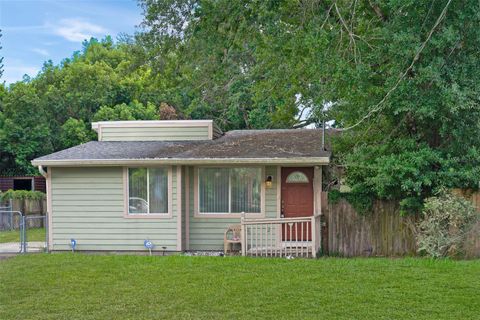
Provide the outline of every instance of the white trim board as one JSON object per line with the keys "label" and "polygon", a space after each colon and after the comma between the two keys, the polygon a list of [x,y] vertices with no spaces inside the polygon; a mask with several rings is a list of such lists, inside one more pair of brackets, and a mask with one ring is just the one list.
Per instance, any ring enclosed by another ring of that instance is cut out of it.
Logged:
{"label": "white trim board", "polygon": [[82,159],[60,160],[35,160],[31,162],[35,166],[60,166],[64,167],[75,166],[117,166],[140,165],[145,165],[166,164],[173,165],[177,164],[190,165],[221,164],[263,164],[300,165],[304,166],[325,165],[329,163],[330,161],[329,157],[301,157],[297,158],[168,158],[146,159]]}

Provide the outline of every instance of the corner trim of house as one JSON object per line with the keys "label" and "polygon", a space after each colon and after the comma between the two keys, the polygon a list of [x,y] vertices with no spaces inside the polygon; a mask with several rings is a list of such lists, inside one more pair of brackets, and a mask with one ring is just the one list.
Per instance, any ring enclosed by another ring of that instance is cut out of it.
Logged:
{"label": "corner trim of house", "polygon": [[185,169],[185,250],[189,250],[190,246],[190,167],[186,166]]}
{"label": "corner trim of house", "polygon": [[208,126],[208,139],[212,140],[213,138],[213,121],[209,123]]}
{"label": "corner trim of house", "polygon": [[52,198],[52,182],[51,184],[53,168],[47,168],[46,189],[47,205],[48,233],[48,247],[49,251],[53,251],[53,219],[52,215],[53,215],[52,209],[53,209],[52,203],[53,205]]}
{"label": "corner trim of house", "polygon": [[322,167],[320,166],[315,166],[314,169],[314,179],[313,183],[314,201],[314,216],[321,215],[322,211],[322,180]]}

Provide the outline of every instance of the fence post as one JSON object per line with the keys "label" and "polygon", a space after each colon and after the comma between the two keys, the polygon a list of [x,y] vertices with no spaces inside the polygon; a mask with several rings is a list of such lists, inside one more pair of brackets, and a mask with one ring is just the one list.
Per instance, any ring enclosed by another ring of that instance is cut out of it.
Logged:
{"label": "fence post", "polygon": [[49,213],[47,212],[44,216],[44,224],[43,222],[45,229],[45,241],[46,247],[45,249],[46,253],[49,253],[49,227],[50,227],[48,223],[48,217]]}
{"label": "fence post", "polygon": [[21,232],[22,236],[21,246],[22,249],[21,250],[22,253],[26,253],[27,252],[26,247],[27,247],[26,242],[27,242],[26,235],[26,220],[24,215],[21,215]]}
{"label": "fence post", "polygon": [[14,230],[13,223],[13,208],[12,199],[9,199],[8,202],[8,206],[10,213],[9,215],[10,221],[9,220],[10,225],[10,229],[11,231]]}

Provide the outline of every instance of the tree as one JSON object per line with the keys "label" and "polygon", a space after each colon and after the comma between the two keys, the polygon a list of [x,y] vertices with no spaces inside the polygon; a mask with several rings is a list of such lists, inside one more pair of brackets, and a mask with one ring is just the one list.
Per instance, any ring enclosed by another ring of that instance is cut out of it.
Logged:
{"label": "tree", "polygon": [[90,141],[94,136],[91,132],[87,127],[84,121],[73,118],[69,118],[61,127],[61,131],[60,140],[63,146],[67,148],[71,147]]}
{"label": "tree", "polygon": [[116,105],[112,107],[106,106],[101,107],[97,113],[93,117],[93,121],[107,121],[130,120],[159,120],[159,113],[157,109],[153,104],[149,103],[145,105],[135,100],[128,104],[123,103]]}
{"label": "tree", "polygon": [[165,99],[161,85],[161,76],[154,74],[142,58],[141,49],[126,37],[115,43],[109,36],[101,40],[92,39],[84,42],[82,50],[74,54],[57,65],[48,60],[37,76],[11,85],[7,88],[0,85],[0,170],[13,169],[20,173],[32,173],[37,171],[29,162],[34,158],[55,151],[61,150],[96,138],[95,134],[90,128],[91,120],[140,119],[159,119],[158,107]]}
{"label": "tree", "polygon": [[53,151],[52,145],[49,137],[51,134],[46,113],[40,107],[40,98],[34,88],[27,83],[20,82],[12,86],[11,92],[4,97],[3,125],[0,129],[0,141],[2,152],[2,157],[6,157],[10,156],[11,160],[6,160],[7,163],[13,163],[19,168],[21,172],[28,174],[35,172],[29,161],[35,156],[39,154],[46,154]]}
{"label": "tree", "polygon": [[426,198],[442,187],[477,188],[480,177],[480,109],[478,101],[480,62],[477,56],[480,45],[480,31],[473,27],[480,22],[478,1],[433,0],[419,2],[410,0],[332,1],[226,1],[200,0],[168,1],[140,0],[145,16],[143,23],[144,31],[139,37],[154,68],[170,76],[174,74],[181,80],[172,82],[173,86],[188,96],[179,109],[194,118],[207,117],[217,118],[223,128],[294,127],[321,123],[324,117],[332,121],[335,128],[346,129],[334,141],[335,163],[346,167],[347,181],[354,192],[364,196],[400,200],[404,212],[419,212]]}

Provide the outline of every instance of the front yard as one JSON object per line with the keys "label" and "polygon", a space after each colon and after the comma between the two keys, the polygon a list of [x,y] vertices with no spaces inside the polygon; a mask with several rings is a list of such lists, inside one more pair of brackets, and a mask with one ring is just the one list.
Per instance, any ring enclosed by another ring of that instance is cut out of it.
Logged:
{"label": "front yard", "polygon": [[18,256],[14,258],[0,260],[0,319],[261,319],[321,319],[480,319],[480,261],[436,261],[420,259],[346,259],[327,258],[316,260],[295,260],[206,257],[193,257],[105,256],[74,254],[45,254]]}

